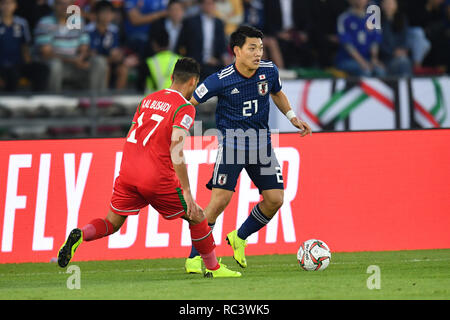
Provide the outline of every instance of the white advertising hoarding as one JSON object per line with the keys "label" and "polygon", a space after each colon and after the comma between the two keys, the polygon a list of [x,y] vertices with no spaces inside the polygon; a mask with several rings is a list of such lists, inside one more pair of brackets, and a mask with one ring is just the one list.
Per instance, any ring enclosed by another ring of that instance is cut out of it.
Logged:
{"label": "white advertising hoarding", "polygon": [[[287,81],[283,82],[283,90],[288,97],[294,111],[311,125],[314,131],[373,130],[405,129],[416,128],[435,128],[450,127],[450,77],[437,77],[435,78],[420,78],[385,80],[375,78],[349,79],[315,79]],[[291,132],[295,130],[289,122],[272,103],[270,118],[271,128],[277,129],[281,132]]]}

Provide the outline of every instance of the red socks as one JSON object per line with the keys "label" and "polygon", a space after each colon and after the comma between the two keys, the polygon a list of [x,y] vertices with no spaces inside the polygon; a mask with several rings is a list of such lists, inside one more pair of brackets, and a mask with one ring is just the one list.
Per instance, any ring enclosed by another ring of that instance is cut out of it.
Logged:
{"label": "red socks", "polygon": [[81,229],[83,233],[83,240],[86,241],[90,241],[105,237],[113,233],[114,232],[114,228],[111,222],[105,219],[101,219],[97,218],[88,223],[88,224]]}
{"label": "red socks", "polygon": [[[201,223],[194,225],[190,224],[191,239],[194,247],[200,254],[205,264],[205,267],[210,270],[217,270],[220,266],[218,263],[215,253],[215,245],[212,230],[208,225],[206,217]],[[90,241],[105,237],[113,233],[114,232],[114,228],[111,222],[105,219],[96,218],[90,222],[81,229],[83,233],[83,241]]]}
{"label": "red socks", "polygon": [[206,217],[201,223],[194,225],[190,224],[190,229],[192,242],[194,247],[198,251],[204,262],[207,269],[211,270],[215,270],[220,267],[217,261],[215,253],[215,246],[214,239],[212,233],[212,229],[208,225]]}

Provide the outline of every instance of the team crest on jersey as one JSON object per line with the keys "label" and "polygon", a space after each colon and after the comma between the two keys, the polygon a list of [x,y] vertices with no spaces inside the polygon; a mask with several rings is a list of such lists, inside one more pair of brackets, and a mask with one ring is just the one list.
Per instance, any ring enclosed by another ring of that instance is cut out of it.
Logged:
{"label": "team crest on jersey", "polygon": [[261,81],[257,83],[257,86],[259,95],[263,96],[267,94],[268,90],[268,81]]}
{"label": "team crest on jersey", "polygon": [[222,186],[226,184],[227,178],[227,174],[219,174],[218,179],[218,185],[222,185]]}

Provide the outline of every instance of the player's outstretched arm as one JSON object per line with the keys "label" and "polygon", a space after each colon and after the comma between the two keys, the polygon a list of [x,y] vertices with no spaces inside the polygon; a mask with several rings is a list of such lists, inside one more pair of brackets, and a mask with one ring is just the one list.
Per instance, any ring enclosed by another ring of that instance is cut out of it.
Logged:
{"label": "player's outstretched arm", "polygon": [[281,90],[276,93],[270,94],[275,104],[278,108],[290,121],[294,126],[300,130],[300,134],[302,137],[308,134],[312,135],[312,131],[310,127],[306,122],[301,120],[296,116],[291,107],[288,99],[286,95]]}
{"label": "player's outstretched arm", "polygon": [[183,150],[184,142],[187,132],[183,129],[174,127],[172,131],[172,140],[170,147],[170,151],[173,167],[178,178],[180,182],[183,192],[183,196],[186,203],[187,209],[186,213],[189,218],[193,218],[199,214],[199,208],[195,202],[191,193],[191,191],[185,161]]}
{"label": "player's outstretched arm", "polygon": [[192,96],[189,102],[194,106],[196,106],[200,103],[193,97]]}

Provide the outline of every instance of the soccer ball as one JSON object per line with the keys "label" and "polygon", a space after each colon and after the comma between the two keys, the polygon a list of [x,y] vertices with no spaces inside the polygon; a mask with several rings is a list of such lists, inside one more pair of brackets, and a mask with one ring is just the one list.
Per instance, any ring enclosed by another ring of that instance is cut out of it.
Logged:
{"label": "soccer ball", "polygon": [[297,258],[300,265],[304,270],[308,271],[312,271],[323,270],[327,268],[330,262],[331,256],[331,252],[329,248],[326,243],[320,240],[315,239],[311,239],[304,242],[300,247],[297,254]]}

